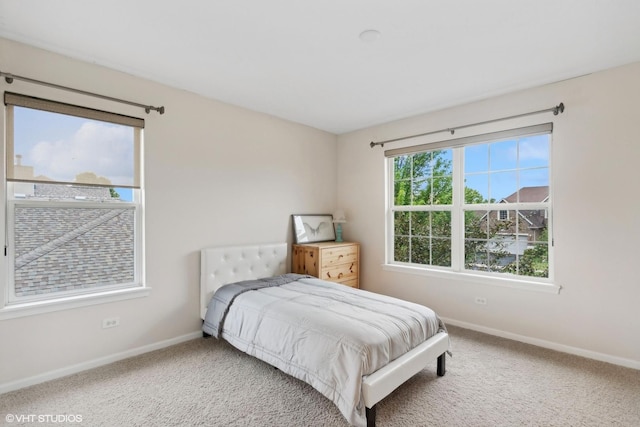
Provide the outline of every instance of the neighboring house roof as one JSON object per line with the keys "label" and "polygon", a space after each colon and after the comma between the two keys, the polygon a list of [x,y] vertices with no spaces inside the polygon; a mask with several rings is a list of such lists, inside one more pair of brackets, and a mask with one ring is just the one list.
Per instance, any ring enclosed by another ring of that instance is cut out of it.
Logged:
{"label": "neighboring house roof", "polygon": [[84,200],[101,201],[108,200],[112,201],[113,199],[108,188],[104,187],[77,186],[73,185],[51,184],[45,184],[39,183],[34,185],[34,198],[63,199],[70,200],[68,199],[80,198]]}
{"label": "neighboring house roof", "polygon": [[[519,194],[519,201],[527,203],[544,202],[548,200],[549,196],[549,186],[534,186],[532,187],[523,187],[518,191],[501,200],[499,203],[517,203]],[[530,229],[541,229],[546,227],[546,218],[543,211],[537,210],[519,210],[518,213],[520,217],[528,223]]]}
{"label": "neighboring house roof", "polygon": [[534,186],[532,187],[524,187],[505,198],[501,199],[500,203],[514,203],[518,202],[518,193],[519,195],[519,202],[543,202],[547,200],[549,196],[549,186]]}
{"label": "neighboring house roof", "polygon": [[112,284],[134,282],[134,211],[120,206],[111,196],[108,188],[43,184],[35,184],[33,194],[25,197],[29,199],[78,199],[90,201],[109,201],[107,209],[84,207],[81,202],[75,207],[41,206],[17,206],[15,210],[15,290],[17,296],[35,295],[59,291],[89,288]]}

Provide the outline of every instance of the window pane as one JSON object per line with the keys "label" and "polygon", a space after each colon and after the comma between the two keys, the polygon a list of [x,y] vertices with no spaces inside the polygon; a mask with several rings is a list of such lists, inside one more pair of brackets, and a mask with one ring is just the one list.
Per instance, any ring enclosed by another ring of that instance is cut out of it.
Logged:
{"label": "window pane", "polygon": [[15,293],[17,297],[45,294],[119,284],[130,284],[135,281],[134,252],[134,224],[135,210],[126,206],[105,208],[65,207],[42,207],[22,205],[16,205],[14,212],[15,253],[14,270]]}
{"label": "window pane", "polygon": [[14,107],[14,134],[12,151],[16,158],[7,160],[13,163],[13,174],[9,179],[102,185],[111,185],[125,187],[137,186],[135,160],[135,136],[136,128],[61,114],[21,107]]}
{"label": "window pane", "polygon": [[430,212],[411,212],[411,236],[430,236]]}
{"label": "window pane", "polygon": [[464,163],[465,167],[464,169],[465,173],[482,172],[488,172],[489,168],[489,144],[481,144],[479,145],[472,145],[464,148]]}
{"label": "window pane", "polygon": [[489,174],[473,174],[465,176],[465,203],[471,204],[478,203],[485,203],[488,201],[489,191]]}
{"label": "window pane", "polygon": [[410,212],[399,212],[395,211],[394,214],[394,231],[395,235],[400,236],[409,236],[410,218]]}
{"label": "window pane", "polygon": [[394,202],[395,206],[407,206],[411,204],[412,199],[411,184],[411,180],[404,180],[400,181],[396,181],[394,184]]}
{"label": "window pane", "polygon": [[425,153],[420,153],[411,155],[412,161],[412,165],[411,176],[413,180],[419,180],[427,178],[432,176],[432,157],[433,157],[431,152],[427,152]]}
{"label": "window pane", "polygon": [[465,269],[488,271],[540,277],[548,277],[548,244],[547,221],[548,215],[546,210],[518,210],[508,211],[508,219],[502,220],[504,210],[493,211],[466,211],[465,216]]}
{"label": "window pane", "polygon": [[421,179],[413,182],[412,197],[411,205],[423,205],[430,204],[431,194],[431,179]]}
{"label": "window pane", "polygon": [[437,150],[432,152],[431,166],[432,168],[432,175],[436,177],[439,176],[450,176],[452,173],[453,151],[452,149],[448,149],[444,150]]}
{"label": "window pane", "polygon": [[522,138],[519,144],[519,168],[527,168],[548,167],[549,163],[549,135],[546,134],[540,135]]}
{"label": "window pane", "polygon": [[516,193],[518,189],[517,172],[513,171],[505,172],[492,173],[490,176],[490,201],[494,203],[498,203],[502,200],[513,196],[515,200],[510,200],[511,202],[515,202]]}
{"label": "window pane", "polygon": [[509,141],[505,141],[493,143],[489,145],[490,167],[490,171],[499,171],[517,169],[517,141],[513,140]]}
{"label": "window pane", "polygon": [[409,254],[410,252],[409,241],[409,237],[405,236],[394,236],[394,261],[403,262],[409,262],[410,258]]}
{"label": "window pane", "polygon": [[418,264],[430,265],[430,243],[429,238],[425,237],[411,237],[411,262]]}
{"label": "window pane", "polygon": [[447,239],[433,238],[431,244],[432,242],[432,265],[446,267],[451,267],[451,239]]}
{"label": "window pane", "polygon": [[528,245],[523,254],[518,257],[517,261],[506,266],[504,271],[522,276],[539,277],[545,278],[549,277],[548,243],[533,243]]}
{"label": "window pane", "polygon": [[476,211],[464,211],[465,223],[465,239],[488,239],[488,223],[487,218],[489,214],[487,211],[474,210]]}
{"label": "window pane", "polygon": [[434,237],[439,237],[443,238],[450,239],[451,235],[451,212],[447,211],[435,211],[431,213],[431,235]]}
{"label": "window pane", "polygon": [[[541,168],[537,169],[529,169],[521,170],[519,173],[520,189],[531,187],[546,187],[546,192],[548,196],[549,176],[549,172],[548,168]],[[539,202],[544,199],[536,200],[528,200],[521,197],[519,201],[528,202]]]}
{"label": "window pane", "polygon": [[432,182],[432,193],[431,204],[438,205],[447,205],[452,203],[453,195],[452,181],[452,177],[450,176],[441,176],[433,178]]}

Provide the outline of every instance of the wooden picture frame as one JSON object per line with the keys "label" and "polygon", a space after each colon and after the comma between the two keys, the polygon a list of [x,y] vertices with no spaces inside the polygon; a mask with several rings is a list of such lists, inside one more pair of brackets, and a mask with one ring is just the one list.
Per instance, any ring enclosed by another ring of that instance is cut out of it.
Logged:
{"label": "wooden picture frame", "polygon": [[330,214],[293,214],[292,218],[294,237],[294,242],[298,244],[319,242],[328,241],[335,241],[335,231],[333,223],[333,216]]}

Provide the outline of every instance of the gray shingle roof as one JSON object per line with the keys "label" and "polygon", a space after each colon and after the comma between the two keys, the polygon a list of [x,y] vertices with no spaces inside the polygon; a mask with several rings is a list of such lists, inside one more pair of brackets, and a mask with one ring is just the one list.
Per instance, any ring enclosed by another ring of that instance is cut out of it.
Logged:
{"label": "gray shingle roof", "polygon": [[[17,206],[15,210],[15,290],[17,296],[24,296],[49,293],[58,291],[91,288],[134,281],[134,210],[119,206],[117,202],[108,203],[106,208],[83,207],[81,202],[75,207]],[[108,188],[37,184],[32,199],[72,199],[79,196],[94,201],[112,200]]]}

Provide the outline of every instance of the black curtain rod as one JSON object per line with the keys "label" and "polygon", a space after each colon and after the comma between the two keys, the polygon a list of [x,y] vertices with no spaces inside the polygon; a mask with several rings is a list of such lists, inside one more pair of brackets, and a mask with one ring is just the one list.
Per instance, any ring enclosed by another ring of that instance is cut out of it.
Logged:
{"label": "black curtain rod", "polygon": [[378,145],[382,146],[386,143],[390,143],[413,138],[445,132],[449,132],[453,135],[456,130],[495,122],[527,116],[547,112],[553,112],[554,116],[564,112],[565,107],[562,101],[560,104],[554,107],[550,108],[526,113],[490,120],[448,128],[438,130],[424,133],[411,135],[377,142],[371,142],[370,147],[372,148]]}
{"label": "black curtain rod", "polygon": [[164,114],[165,110],[164,106],[158,107],[151,106],[107,96],[90,92],[64,86],[33,79],[26,77],[11,74],[0,71],[0,76],[3,76],[8,84],[13,84],[14,79],[45,86],[68,91],[111,101],[117,102],[142,108],[149,114],[151,110],[156,111],[160,114]]}

